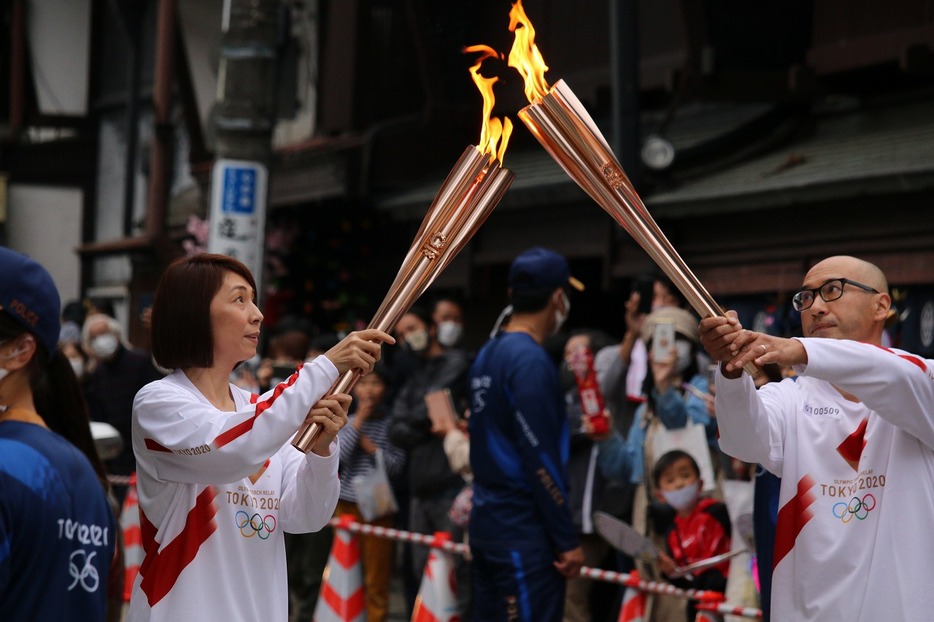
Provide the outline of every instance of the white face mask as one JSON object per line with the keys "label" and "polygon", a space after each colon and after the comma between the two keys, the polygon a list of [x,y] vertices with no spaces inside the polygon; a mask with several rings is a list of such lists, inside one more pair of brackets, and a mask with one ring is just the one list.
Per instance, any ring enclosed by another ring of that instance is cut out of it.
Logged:
{"label": "white face mask", "polygon": [[[6,361],[16,357],[24,352],[24,349],[21,348],[12,352],[1,359],[0,360]],[[0,368],[0,381],[6,378],[10,372],[10,370],[4,368]],[[4,405],[3,408],[7,408]]]}
{"label": "white face mask", "polygon": [[429,333],[425,330],[419,330],[406,334],[405,341],[411,351],[416,352],[421,352],[425,350],[429,343]]}
{"label": "white face mask", "polygon": [[675,345],[677,353],[677,357],[676,368],[678,373],[683,372],[691,364],[691,344],[685,341],[678,339],[675,340]]}
{"label": "white face mask", "polygon": [[457,322],[451,321],[443,321],[437,324],[437,337],[440,344],[445,347],[452,347],[459,341],[463,331],[463,325]]}
{"label": "white face mask", "polygon": [[661,493],[667,503],[678,511],[683,511],[689,508],[695,501],[699,492],[700,480],[673,491],[662,491]]}
{"label": "white face mask", "polygon": [[553,332],[557,333],[561,328],[567,319],[571,308],[571,303],[566,293],[562,289],[561,293],[564,309],[562,312],[559,308],[555,310],[555,316],[556,326]]}
{"label": "white face mask", "polygon": [[90,348],[94,355],[101,359],[109,359],[117,350],[119,345],[119,341],[117,337],[111,333],[107,333],[102,335],[98,336],[91,340],[90,344]]}

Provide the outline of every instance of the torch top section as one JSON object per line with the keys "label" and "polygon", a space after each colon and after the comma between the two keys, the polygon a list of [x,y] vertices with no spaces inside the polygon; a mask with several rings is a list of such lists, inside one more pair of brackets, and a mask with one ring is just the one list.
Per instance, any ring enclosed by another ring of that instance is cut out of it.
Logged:
{"label": "torch top section", "polygon": [[547,290],[569,285],[579,291],[584,291],[584,285],[570,274],[569,264],[564,256],[552,250],[541,247],[533,247],[523,252],[514,259],[509,272],[509,285],[514,290]]}

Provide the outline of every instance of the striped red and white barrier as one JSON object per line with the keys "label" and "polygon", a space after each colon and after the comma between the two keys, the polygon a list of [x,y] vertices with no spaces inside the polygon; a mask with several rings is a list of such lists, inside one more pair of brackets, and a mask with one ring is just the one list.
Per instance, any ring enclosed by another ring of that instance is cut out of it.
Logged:
{"label": "striped red and white barrier", "polygon": [[348,530],[343,529],[342,525],[349,517],[341,517],[345,520],[337,526],[331,552],[324,572],[322,585],[313,616],[314,622],[365,622],[366,618],[365,596],[359,544],[358,538]]}
{"label": "striped red and white barrier", "polygon": [[698,611],[709,611],[721,614],[754,619],[762,619],[763,615],[761,610],[756,608],[733,606],[726,603],[699,603],[697,606]]}
{"label": "striped red and white barrier", "polygon": [[[761,609],[733,606],[724,602],[725,597],[722,593],[705,590],[681,589],[670,584],[642,580],[636,572],[626,574],[607,570],[585,567],[581,568],[581,576],[594,580],[619,584],[633,588],[643,593],[664,594],[697,601],[699,610],[755,619],[762,619]],[[453,542],[446,538],[440,538],[436,535],[422,534],[354,522],[352,515],[332,519],[330,525],[358,533],[370,534],[381,537],[424,545],[463,555],[470,552],[467,544]]]}
{"label": "striped red and white barrier", "polygon": [[123,535],[124,547],[125,574],[124,601],[129,603],[134,582],[145,554],[142,545],[136,479],[135,474],[128,478],[128,489],[120,515],[120,527]]}
{"label": "striped red and white barrier", "polygon": [[646,598],[645,593],[633,587],[626,587],[624,594],[619,616],[617,622],[645,622]]}
{"label": "striped red and white barrier", "polygon": [[[451,558],[451,553],[434,547],[429,554],[419,591],[414,606],[411,622],[456,622],[460,619],[457,598],[457,587],[454,563]],[[446,532],[437,532],[434,537],[440,541],[451,537]]]}

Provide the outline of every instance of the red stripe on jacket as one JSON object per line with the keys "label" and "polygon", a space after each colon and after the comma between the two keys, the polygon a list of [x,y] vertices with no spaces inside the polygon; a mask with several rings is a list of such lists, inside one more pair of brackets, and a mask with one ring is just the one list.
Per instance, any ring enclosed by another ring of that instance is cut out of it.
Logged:
{"label": "red stripe on jacket", "polygon": [[928,371],[927,363],[923,358],[909,354],[903,354],[895,352],[888,348],[876,346],[883,350],[901,358],[915,365],[925,372]]}
{"label": "red stripe on jacket", "polygon": [[185,525],[180,534],[160,550],[155,538],[157,531],[140,507],[140,525],[145,556],[139,572],[142,577],[141,588],[146,595],[150,607],[154,607],[173,587],[182,571],[194,560],[201,546],[218,527],[214,519],[217,511],[214,501],[217,491],[213,486],[209,486],[197,497],[195,505],[188,513]]}
{"label": "red stripe on jacket", "polygon": [[283,392],[294,384],[298,378],[298,372],[304,365],[300,364],[292,375],[285,381],[277,385],[272,394],[268,399],[258,402],[257,401],[254,415],[247,420],[222,433],[212,443],[217,449],[235,440],[248,432],[252,429],[257,418],[274,403]]}
{"label": "red stripe on jacket", "polygon": [[813,512],[808,508],[816,501],[816,497],[810,490],[815,487],[816,483],[809,475],[805,475],[798,483],[796,495],[785,504],[778,512],[774,550],[773,568],[777,567],[779,563],[792,549],[798,535],[803,528],[813,517]]}

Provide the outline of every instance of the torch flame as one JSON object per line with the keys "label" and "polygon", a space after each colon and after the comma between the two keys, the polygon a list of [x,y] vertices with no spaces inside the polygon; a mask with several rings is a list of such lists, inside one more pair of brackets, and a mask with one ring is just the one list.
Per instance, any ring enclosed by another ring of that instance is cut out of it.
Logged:
{"label": "torch flame", "polygon": [[503,58],[500,54],[490,47],[485,45],[475,45],[464,48],[465,53],[481,52],[481,54],[476,63],[469,70],[483,98],[483,121],[478,149],[484,154],[488,154],[502,163],[508,141],[512,131],[512,122],[508,117],[504,117],[504,121],[491,116],[495,101],[492,85],[500,79],[496,77],[487,78],[481,75],[479,71],[483,61],[487,58]]}
{"label": "torch flame", "polygon": [[509,15],[510,19],[509,30],[515,33],[514,43],[508,58],[508,65],[515,68],[521,75],[525,82],[525,93],[530,103],[534,103],[546,95],[550,90],[544,78],[544,74],[548,69],[540,52],[534,42],[535,31],[522,6],[521,0],[512,5]]}

